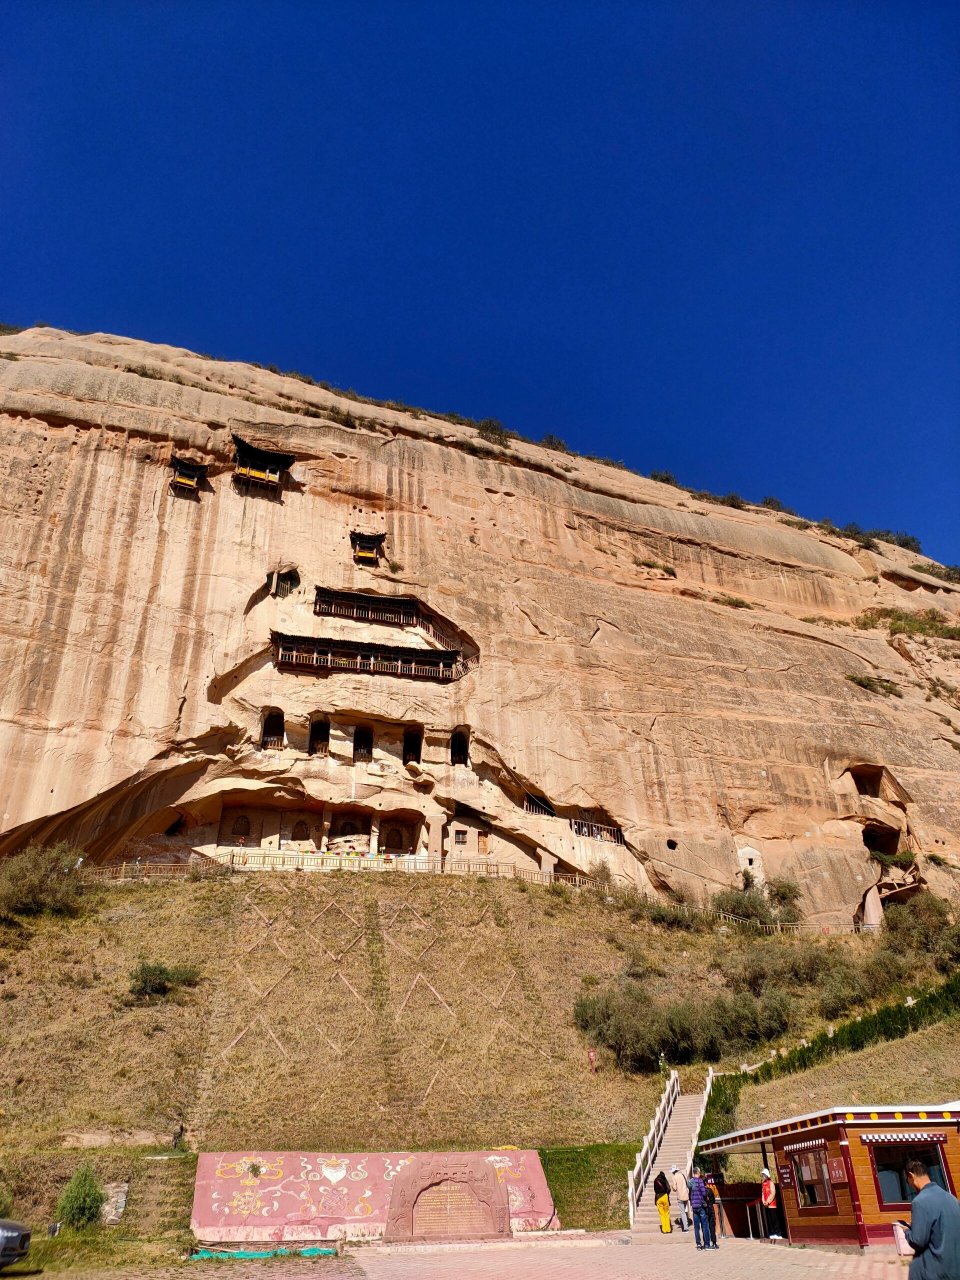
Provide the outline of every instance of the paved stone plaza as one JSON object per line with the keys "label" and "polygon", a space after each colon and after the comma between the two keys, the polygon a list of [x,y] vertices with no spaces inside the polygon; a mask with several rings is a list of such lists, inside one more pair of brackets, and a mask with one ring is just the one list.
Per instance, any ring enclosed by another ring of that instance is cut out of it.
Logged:
{"label": "paved stone plaza", "polygon": [[[697,1253],[691,1239],[632,1241],[625,1232],[588,1237],[577,1243],[458,1246],[393,1249],[382,1247],[360,1249],[336,1260],[199,1263],[122,1272],[124,1280],[326,1280],[501,1280],[504,1276],[522,1280],[696,1280],[700,1277],[724,1280],[814,1280],[819,1277],[854,1280],[906,1280],[906,1267],[891,1253],[865,1255],[737,1241],[724,1242],[718,1252]],[[83,1273],[83,1280],[120,1280],[121,1272]],[[77,1280],[81,1280],[81,1272],[70,1272]]]}

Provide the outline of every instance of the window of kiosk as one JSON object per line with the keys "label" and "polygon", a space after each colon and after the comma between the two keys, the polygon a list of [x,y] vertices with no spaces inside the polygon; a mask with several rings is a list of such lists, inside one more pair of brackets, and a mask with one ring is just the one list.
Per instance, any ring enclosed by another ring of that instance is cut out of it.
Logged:
{"label": "window of kiosk", "polygon": [[906,1166],[909,1161],[918,1160],[927,1168],[931,1181],[945,1190],[949,1189],[943,1166],[941,1148],[936,1144],[871,1144],[880,1202],[883,1207],[897,1207],[911,1202],[916,1194],[906,1179]]}
{"label": "window of kiosk", "polygon": [[799,1207],[804,1208],[814,1208],[830,1206],[834,1203],[825,1148],[815,1148],[793,1154],[791,1158]]}

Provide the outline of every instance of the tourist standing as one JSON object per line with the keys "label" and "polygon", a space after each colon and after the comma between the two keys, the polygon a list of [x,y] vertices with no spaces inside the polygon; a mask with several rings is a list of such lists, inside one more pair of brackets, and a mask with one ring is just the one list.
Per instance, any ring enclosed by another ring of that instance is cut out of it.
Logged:
{"label": "tourist standing", "polygon": [[960,1206],[956,1198],[931,1181],[927,1167],[919,1161],[913,1160],[906,1164],[907,1181],[916,1193],[911,1206],[911,1221],[906,1231],[906,1238],[915,1255],[909,1266],[909,1280],[956,1280],[960,1275]]}
{"label": "tourist standing", "polygon": [[705,1179],[706,1187],[706,1203],[710,1236],[710,1244],[713,1249],[718,1248],[717,1237],[717,1194],[715,1181],[713,1175],[707,1175]]}
{"label": "tourist standing", "polygon": [[769,1169],[765,1168],[762,1171],[761,1200],[763,1207],[768,1237],[772,1240],[779,1240],[783,1238],[780,1232],[780,1226],[776,1184],[773,1181]]}
{"label": "tourist standing", "polygon": [[671,1168],[671,1174],[670,1185],[677,1202],[680,1215],[677,1222],[685,1233],[689,1227],[689,1205],[690,1195],[686,1177],[674,1163]]}
{"label": "tourist standing", "polygon": [[707,1249],[711,1247],[709,1215],[707,1204],[707,1187],[699,1167],[695,1167],[689,1183],[689,1192],[690,1206],[692,1211],[695,1240],[697,1249]]}
{"label": "tourist standing", "polygon": [[672,1233],[672,1224],[670,1220],[669,1199],[670,1185],[666,1176],[661,1169],[654,1180],[654,1187],[655,1201],[659,1216],[661,1233]]}

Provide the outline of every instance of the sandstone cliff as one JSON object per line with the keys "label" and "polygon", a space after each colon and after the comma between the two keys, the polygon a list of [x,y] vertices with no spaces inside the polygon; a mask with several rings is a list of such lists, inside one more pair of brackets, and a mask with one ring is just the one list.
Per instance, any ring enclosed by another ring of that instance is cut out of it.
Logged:
{"label": "sandstone cliff", "polygon": [[[585,868],[600,859],[640,886],[701,896],[734,881],[741,868],[797,879],[812,917],[851,919],[877,872],[864,842],[915,852],[924,878],[948,892],[957,876],[923,855],[954,857],[960,824],[957,643],[849,625],[870,607],[937,608],[956,621],[960,590],[910,567],[918,557],[885,543],[876,552],[761,510],[709,506],[681,489],[529,444],[489,445],[470,427],[344,398],[291,377],[123,338],[36,329],[0,339],[0,412],[8,474],[1,496],[3,600],[1,853],[35,839],[72,838],[100,862],[152,847],[211,854],[236,845],[234,813],[253,823],[246,849],[333,848],[345,814],[357,815],[368,848],[390,819],[404,852],[471,855],[536,867]],[[390,628],[313,612],[315,589],[412,598],[469,661],[457,679],[435,680],[365,670],[281,668],[271,636],[443,649],[424,628]],[[293,457],[280,490],[237,482],[235,439]],[[206,466],[195,495],[171,490],[172,457]],[[357,563],[349,534],[385,534],[379,560]],[[371,760],[353,762],[355,725],[372,729]],[[850,682],[849,675],[892,681],[902,696],[884,696]],[[457,729],[469,738],[469,764],[451,764],[450,735]],[[405,727],[422,731],[421,760],[403,763]],[[308,755],[312,719],[328,722],[329,746]],[[264,749],[264,716],[282,711],[281,741]]]}

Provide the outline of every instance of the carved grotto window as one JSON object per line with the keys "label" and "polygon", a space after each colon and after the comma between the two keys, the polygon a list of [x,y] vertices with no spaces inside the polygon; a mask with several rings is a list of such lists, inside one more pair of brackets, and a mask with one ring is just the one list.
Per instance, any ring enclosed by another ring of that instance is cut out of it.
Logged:
{"label": "carved grotto window", "polygon": [[309,827],[305,820],[298,820],[295,824],[292,831],[292,839],[295,841],[307,841],[309,838]]}
{"label": "carved grotto window", "polygon": [[469,730],[459,729],[452,733],[450,741],[450,761],[452,765],[469,765]]}
{"label": "carved grotto window", "polygon": [[235,818],[231,828],[231,835],[235,837],[244,838],[249,837],[251,830],[251,826],[249,818],[245,815],[240,815]]}
{"label": "carved grotto window", "polygon": [[403,739],[403,764],[416,763],[421,763],[423,733],[422,729],[415,727],[405,729]]}
{"label": "carved grotto window", "polygon": [[308,745],[308,755],[315,755],[326,756],[329,752],[330,730],[330,722],[322,718],[314,718],[310,723]]}
{"label": "carved grotto window", "polygon": [[371,761],[373,754],[373,731],[371,727],[359,725],[354,728],[353,743],[353,759],[354,763]]}
{"label": "carved grotto window", "polygon": [[261,749],[282,749],[285,741],[285,724],[283,711],[273,710],[265,714],[261,738]]}

